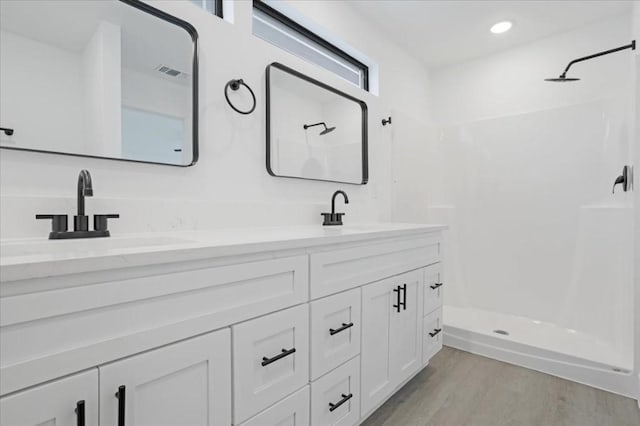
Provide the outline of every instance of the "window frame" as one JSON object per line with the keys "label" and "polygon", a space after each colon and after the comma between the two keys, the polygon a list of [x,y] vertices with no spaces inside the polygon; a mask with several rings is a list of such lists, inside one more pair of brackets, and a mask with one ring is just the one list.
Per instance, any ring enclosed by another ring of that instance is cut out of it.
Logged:
{"label": "window frame", "polygon": [[[223,12],[223,0],[213,0],[213,4],[214,10],[210,11],[207,9],[198,5],[195,6],[199,6],[198,7],[214,16],[216,16],[222,19],[224,19]],[[193,1],[191,2],[195,4]]]}
{"label": "window frame", "polygon": [[[356,86],[368,92],[370,91],[369,78],[369,66],[360,61],[316,34],[307,28],[260,0],[253,0],[253,9],[256,9],[293,31],[303,36],[339,57],[346,62],[358,68],[362,73],[362,84]],[[324,69],[325,68],[305,58],[301,58]]]}

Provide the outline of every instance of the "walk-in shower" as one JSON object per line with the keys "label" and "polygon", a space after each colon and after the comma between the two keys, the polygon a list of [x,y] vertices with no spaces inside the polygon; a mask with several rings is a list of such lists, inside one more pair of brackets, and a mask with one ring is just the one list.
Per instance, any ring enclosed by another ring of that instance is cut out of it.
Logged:
{"label": "walk-in shower", "polygon": [[[613,194],[612,188],[624,165],[633,165],[640,142],[635,132],[636,120],[637,50],[632,54],[634,43],[615,49],[609,49],[634,38],[628,14],[526,44],[431,71],[435,127],[424,156],[426,199],[429,223],[444,223],[450,226],[444,246],[444,344],[631,396],[637,395],[637,379],[634,375],[634,226],[637,189],[625,192],[619,184]],[[567,65],[561,79],[582,77],[580,84],[560,86],[548,84],[543,78],[560,63]],[[576,51],[601,52],[565,63]],[[395,137],[412,137],[396,128]],[[607,54],[606,60],[585,60]],[[572,75],[578,62],[581,74]],[[430,134],[417,127],[415,133]]]}

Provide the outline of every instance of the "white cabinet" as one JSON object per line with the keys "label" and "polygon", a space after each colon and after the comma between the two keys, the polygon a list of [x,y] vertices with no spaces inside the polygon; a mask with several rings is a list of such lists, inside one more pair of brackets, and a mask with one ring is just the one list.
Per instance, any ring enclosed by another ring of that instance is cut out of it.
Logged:
{"label": "white cabinet", "polygon": [[119,416],[124,416],[126,426],[173,426],[178,425],[201,426],[227,426],[231,424],[231,382],[230,375],[231,363],[230,330],[226,329],[164,347],[100,367],[100,425],[120,425]]}
{"label": "white cabinet", "polygon": [[360,416],[360,357],[355,357],[311,384],[311,426],[351,426],[357,423]]}
{"label": "white cabinet", "polygon": [[312,302],[310,306],[311,314],[311,322],[310,326],[311,336],[311,379],[315,380],[346,361],[360,353],[361,315],[361,290],[358,288]]}
{"label": "white cabinet", "polygon": [[363,320],[362,339],[362,390],[361,411],[364,415],[383,401],[392,391],[420,368],[422,349],[422,294],[423,270],[416,270],[380,281],[363,287],[362,292],[362,316]]}
{"label": "white cabinet", "polygon": [[309,386],[306,386],[294,394],[287,397],[245,422],[240,426],[309,426],[310,422],[309,405]]}
{"label": "white cabinet", "polygon": [[[96,368],[89,371],[78,374],[8,396],[0,398],[0,424],[4,426],[68,425],[77,425],[98,426],[98,372]],[[80,421],[84,415],[84,424]]]}
{"label": "white cabinet", "polygon": [[308,305],[302,305],[233,326],[234,410],[234,421],[240,423],[308,383],[309,379],[309,328]]}

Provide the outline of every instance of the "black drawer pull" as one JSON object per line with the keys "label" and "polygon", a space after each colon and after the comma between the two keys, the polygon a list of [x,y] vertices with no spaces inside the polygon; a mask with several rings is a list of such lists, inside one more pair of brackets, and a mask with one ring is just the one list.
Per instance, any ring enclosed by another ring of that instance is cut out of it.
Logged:
{"label": "black drawer pull", "polygon": [[77,401],[76,406],[75,412],[77,416],[77,426],[85,426],[85,400],[79,400],[81,401]]}
{"label": "black drawer pull", "polygon": [[118,417],[117,426],[125,426],[125,413],[126,391],[126,386],[122,385],[118,387],[118,391],[114,394],[118,400]]}
{"label": "black drawer pull", "polygon": [[434,329],[434,331],[432,332],[427,333],[432,337],[434,337],[439,334],[442,330],[443,329]]}
{"label": "black drawer pull", "polygon": [[430,288],[434,290],[442,286],[444,284],[442,283],[435,283],[434,285],[430,285]]}
{"label": "black drawer pull", "polygon": [[392,292],[397,293],[397,303],[392,306],[398,310],[395,312],[400,312],[401,305],[400,300],[400,292],[401,288],[402,287],[398,286],[392,290],[394,291]]}
{"label": "black drawer pull", "polygon": [[292,354],[296,352],[296,351],[295,347],[291,349],[287,350],[283,348],[281,353],[271,358],[265,357],[262,358],[261,366],[266,366],[287,356]]}
{"label": "black drawer pull", "polygon": [[336,329],[329,329],[329,331],[330,335],[334,335],[340,332],[352,327],[355,324],[352,322],[348,323],[342,323],[342,325],[340,328]]}
{"label": "black drawer pull", "polygon": [[406,283],[401,287],[403,291],[403,300],[402,305],[404,310],[406,310],[407,291],[407,285]]}
{"label": "black drawer pull", "polygon": [[342,399],[336,403],[329,403],[329,411],[332,412],[338,408],[354,396],[353,395],[352,393],[347,394],[349,395],[342,394]]}

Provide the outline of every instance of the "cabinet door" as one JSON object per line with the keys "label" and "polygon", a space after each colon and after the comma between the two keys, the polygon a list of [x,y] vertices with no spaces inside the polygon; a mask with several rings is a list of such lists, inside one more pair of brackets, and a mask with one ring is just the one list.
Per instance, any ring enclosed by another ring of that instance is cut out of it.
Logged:
{"label": "cabinet door", "polygon": [[5,397],[0,398],[0,424],[5,426],[66,425],[72,426],[82,424],[79,417],[82,413],[82,408],[77,405],[83,401],[85,426],[98,426],[98,370],[93,370],[75,375]]}
{"label": "cabinet door", "polygon": [[401,286],[400,296],[402,304],[400,311],[391,316],[390,353],[390,364],[394,381],[394,387],[398,386],[407,379],[422,366],[422,328],[423,324],[422,307],[422,293],[423,271],[418,270],[397,276],[394,284]]}
{"label": "cabinet door", "polygon": [[361,414],[364,416],[386,398],[393,391],[394,381],[390,364],[391,316],[398,314],[393,306],[396,302],[396,295],[393,291],[395,280],[387,279],[362,287],[362,336],[361,359]]}
{"label": "cabinet door", "polygon": [[419,369],[422,364],[422,294],[423,270],[416,270],[380,281],[363,287],[362,292],[362,347],[361,352],[362,374],[361,395],[361,414],[365,415],[379,404],[399,385]]}
{"label": "cabinet door", "polygon": [[107,426],[123,425],[118,420],[123,411],[126,426],[173,426],[178,425],[201,426],[227,426],[231,424],[231,382],[230,373],[231,367],[230,330],[226,329],[194,338],[122,360],[99,368],[100,372],[100,424]]}

